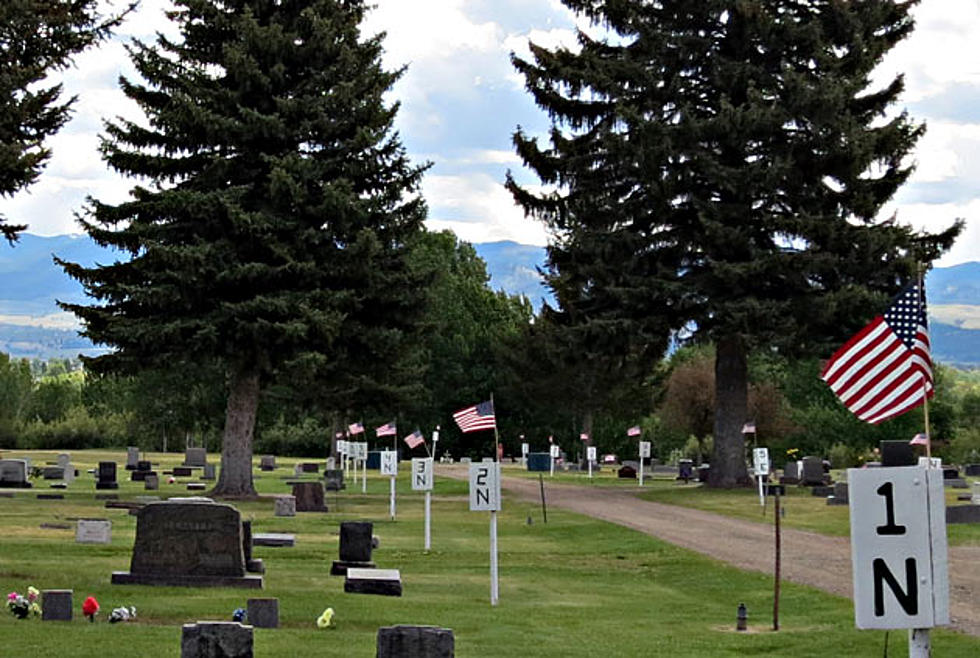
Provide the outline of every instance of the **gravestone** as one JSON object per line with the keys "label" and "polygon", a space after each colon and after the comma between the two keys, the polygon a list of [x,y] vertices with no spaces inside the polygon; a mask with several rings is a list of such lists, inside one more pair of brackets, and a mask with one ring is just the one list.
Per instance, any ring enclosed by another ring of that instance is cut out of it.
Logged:
{"label": "gravestone", "polygon": [[57,466],[63,469],[63,479],[67,482],[73,482],[76,476],[76,469],[71,463],[71,458],[69,453],[61,453],[56,457]]}
{"label": "gravestone", "polygon": [[250,520],[242,520],[242,545],[246,571],[252,573],[265,573],[264,561],[260,559],[254,559],[252,553],[253,544]]}
{"label": "gravestone", "polygon": [[815,497],[826,497],[834,495],[834,487],[829,485],[821,485],[814,485],[811,490],[811,495]]}
{"label": "gravestone", "polygon": [[134,470],[137,468],[137,464],[139,460],[139,448],[130,446],[131,447],[127,447],[127,462],[124,470]]}
{"label": "gravestone", "polygon": [[618,478],[625,479],[636,479],[637,475],[637,471],[634,467],[627,465],[623,465],[617,472]]}
{"label": "gravestone", "polygon": [[69,589],[60,589],[58,590],[42,590],[41,595],[41,621],[72,621],[73,613],[73,590]]}
{"label": "gravestone", "polygon": [[185,499],[149,503],[137,512],[136,536],[129,572],[113,572],[111,582],[115,584],[138,584],[172,586],[217,586],[262,588],[262,577],[246,575],[241,514],[231,505],[214,503],[206,499]]}
{"label": "gravestone", "polygon": [[76,543],[84,543],[107,544],[111,543],[111,521],[104,519],[78,519],[76,529]]}
{"label": "gravestone", "polygon": [[27,461],[22,459],[0,459],[0,487],[5,488],[31,488],[32,484],[28,480],[28,470]]}
{"label": "gravestone", "polygon": [[189,477],[193,476],[193,469],[189,467],[185,466],[175,466],[172,472],[173,476],[178,477]]}
{"label": "gravestone", "polygon": [[917,460],[914,447],[906,441],[879,441],[879,447],[881,458],[882,466],[886,467],[899,466],[913,466],[917,464]]}
{"label": "gravestone", "polygon": [[345,593],[373,594],[387,596],[402,596],[402,588],[399,569],[354,568],[348,567],[343,588]]}
{"label": "gravestone", "polygon": [[685,483],[693,478],[693,460],[687,459],[680,459],[678,462],[678,474],[676,479],[684,481]]}
{"label": "gravestone", "polygon": [[260,469],[263,471],[272,471],[276,469],[276,460],[274,455],[263,455],[260,460]]}
{"label": "gravestone", "polygon": [[144,475],[144,490],[159,490],[159,477],[157,473],[153,472]]}
{"label": "gravestone", "polygon": [[946,524],[973,524],[980,523],[980,505],[971,505],[952,505],[946,507]]}
{"label": "gravestone", "polygon": [[337,469],[329,469],[324,471],[325,487],[326,491],[339,491],[345,489],[344,476],[344,471]]}
{"label": "gravestone", "polygon": [[292,494],[295,499],[297,512],[327,512],[328,510],[324,502],[324,492],[323,485],[317,481],[312,482],[297,482],[292,485]]}
{"label": "gravestone", "polygon": [[247,600],[247,619],[252,626],[258,628],[279,628],[279,600],[276,598],[251,598]]}
{"label": "gravestone", "polygon": [[291,547],[295,546],[295,535],[284,533],[254,533],[252,539],[253,546],[282,547]]}
{"label": "gravestone", "polygon": [[799,462],[795,461],[787,461],[783,469],[783,475],[780,479],[780,484],[799,484],[800,480],[800,473]]}
{"label": "gravestone", "polygon": [[254,648],[253,627],[234,622],[199,621],[195,624],[184,624],[182,628],[181,643],[181,658],[254,658]]}
{"label": "gravestone", "polygon": [[802,473],[800,479],[800,484],[804,486],[819,486],[829,484],[828,479],[824,473],[822,460],[814,456],[807,456],[803,458]]}
{"label": "gravestone", "polygon": [[296,514],[296,498],[293,496],[280,496],[275,499],[274,508],[274,515],[278,517],[294,517]]}
{"label": "gravestone", "polygon": [[454,635],[451,629],[429,626],[418,626],[399,625],[395,626],[378,628],[376,658],[454,658]]}
{"label": "gravestone", "polygon": [[42,478],[45,480],[63,480],[65,477],[65,469],[58,466],[47,466],[42,468]]}
{"label": "gravestone", "polygon": [[319,473],[319,464],[315,462],[304,462],[300,464],[302,474],[303,473]]}
{"label": "gravestone", "polygon": [[702,464],[697,467],[697,471],[698,481],[704,483],[709,482],[710,470],[710,464]]}
{"label": "gravestone", "polygon": [[202,479],[210,481],[216,479],[216,464],[204,464],[203,468]]}
{"label": "gravestone", "polygon": [[138,461],[135,469],[131,473],[131,481],[144,481],[146,474],[153,472],[151,462],[147,460]]}
{"label": "gravestone", "polygon": [[965,475],[969,477],[975,477],[980,476],[980,464],[966,464],[964,471]]}
{"label": "gravestone", "polygon": [[294,476],[299,476],[303,474],[303,469],[302,464],[298,463],[294,465]]}
{"label": "gravestone", "polygon": [[205,448],[187,448],[185,452],[185,457],[183,466],[202,467],[207,463],[207,454]]}
{"label": "gravestone", "polygon": [[349,568],[377,568],[372,560],[372,548],[373,522],[340,522],[339,560],[332,562],[331,575],[345,575]]}
{"label": "gravestone", "polygon": [[117,481],[117,464],[112,461],[100,461],[98,465],[96,488],[97,490],[112,489],[117,489],[119,485]]}
{"label": "gravestone", "polygon": [[845,505],[849,504],[849,491],[847,482],[835,482],[833,486],[833,494],[827,498],[827,505]]}
{"label": "gravestone", "polygon": [[186,489],[190,491],[203,491],[207,489],[207,485],[202,482],[192,482],[186,484]]}

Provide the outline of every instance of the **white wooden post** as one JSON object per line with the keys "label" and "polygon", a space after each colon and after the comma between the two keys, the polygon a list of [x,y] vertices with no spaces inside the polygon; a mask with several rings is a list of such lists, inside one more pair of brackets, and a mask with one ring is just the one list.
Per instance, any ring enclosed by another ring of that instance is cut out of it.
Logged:
{"label": "white wooden post", "polygon": [[380,463],[382,475],[390,476],[390,514],[391,520],[395,520],[396,512],[396,492],[397,460],[397,452],[390,450],[385,450],[380,453],[381,458]]}
{"label": "white wooden post", "polygon": [[491,605],[496,606],[499,598],[497,548],[497,519],[496,512],[501,509],[500,490],[500,462],[471,463],[469,471],[470,479],[469,494],[471,511],[490,511],[490,579]]}
{"label": "white wooden post", "polygon": [[411,481],[412,490],[425,492],[424,519],[424,549],[429,552],[431,546],[430,535],[431,493],[434,482],[433,458],[412,458]]}

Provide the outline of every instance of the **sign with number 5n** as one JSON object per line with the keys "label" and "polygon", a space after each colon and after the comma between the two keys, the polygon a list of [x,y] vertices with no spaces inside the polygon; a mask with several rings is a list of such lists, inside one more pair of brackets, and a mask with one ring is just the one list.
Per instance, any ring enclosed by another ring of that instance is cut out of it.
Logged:
{"label": "sign with number 5n", "polygon": [[923,629],[949,623],[949,602],[944,493],[942,471],[915,466],[848,470],[849,498],[855,619],[858,629]]}

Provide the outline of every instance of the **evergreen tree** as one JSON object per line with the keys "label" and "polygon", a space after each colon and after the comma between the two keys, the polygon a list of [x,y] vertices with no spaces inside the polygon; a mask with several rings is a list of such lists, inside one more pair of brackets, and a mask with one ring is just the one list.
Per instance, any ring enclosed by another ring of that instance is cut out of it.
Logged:
{"label": "evergreen tree", "polygon": [[[61,85],[45,83],[45,78],[54,71],[66,68],[74,55],[107,36],[133,6],[118,16],[102,17],[97,10],[98,0],[4,0],[0,5],[0,196],[9,197],[36,181],[50,155],[44,141],[59,130],[68,119],[74,98],[63,99]],[[26,226],[8,224],[6,218],[0,216],[0,234],[12,243]]]}
{"label": "evergreen tree", "polygon": [[61,263],[99,303],[91,305],[63,305],[83,319],[85,335],[116,350],[87,362],[94,370],[123,372],[179,361],[219,362],[225,369],[228,389],[220,475],[214,495],[254,496],[251,471],[252,441],[260,388],[284,366],[336,369],[346,355],[383,335],[385,352],[396,351],[402,331],[416,318],[419,286],[405,259],[405,243],[420,230],[426,207],[416,193],[424,168],[411,165],[392,126],[398,105],[386,105],[382,97],[402,73],[381,68],[382,35],[363,39],[358,29],[366,10],[361,0],[179,0],[169,16],[180,28],[179,40],[158,36],[155,46],[137,42],[129,51],[143,82],[121,79],[122,90],[146,113],[146,123],[118,119],[108,124],[103,149],[105,160],[120,172],[147,181],[131,190],[131,200],[114,205],[91,200],[83,226],[99,244],[116,246],[132,255],[128,261],[90,268]]}
{"label": "evergreen tree", "polygon": [[912,31],[911,0],[778,0],[702,1],[563,0],[564,4],[605,28],[610,36],[599,40],[579,33],[580,50],[531,46],[532,59],[512,58],[529,91],[554,122],[548,147],[519,129],[514,137],[518,154],[553,191],[537,194],[508,179],[508,186],[528,214],[546,222],[556,237],[549,249],[549,277],[553,286],[570,286],[595,301],[584,317],[614,316],[640,332],[665,318],[682,337],[716,344],[714,444],[710,485],[730,487],[747,481],[741,426],[747,417],[747,353],[756,345],[791,353],[829,355],[839,342],[861,327],[915,274],[917,261],[930,262],[953,243],[961,224],[935,235],[918,234],[892,220],[881,221],[880,210],[912,172],[906,159],[924,129],[905,114],[887,113],[904,88],[901,76],[875,89],[869,76],[890,48]]}

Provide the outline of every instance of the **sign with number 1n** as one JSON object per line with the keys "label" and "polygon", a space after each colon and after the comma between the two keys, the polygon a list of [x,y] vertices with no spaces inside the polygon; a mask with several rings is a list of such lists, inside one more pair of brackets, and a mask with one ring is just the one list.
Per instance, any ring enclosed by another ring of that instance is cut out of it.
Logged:
{"label": "sign with number 1n", "polygon": [[863,629],[925,629],[949,622],[947,548],[942,470],[917,467],[848,469],[853,582],[856,626]]}
{"label": "sign with number 1n", "polygon": [[433,458],[412,458],[412,476],[411,480],[412,490],[417,491],[430,491],[433,487]]}

